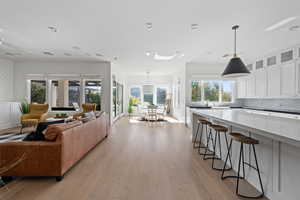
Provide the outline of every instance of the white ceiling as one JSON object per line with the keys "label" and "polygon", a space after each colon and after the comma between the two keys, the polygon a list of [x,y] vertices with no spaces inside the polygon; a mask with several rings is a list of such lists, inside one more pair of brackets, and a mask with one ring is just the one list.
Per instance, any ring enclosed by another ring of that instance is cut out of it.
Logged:
{"label": "white ceiling", "polygon": [[[222,58],[223,54],[232,53],[233,41],[232,25],[239,24],[241,27],[238,33],[238,51],[243,53],[242,56],[245,61],[250,60],[268,52],[300,43],[300,31],[290,32],[287,27],[300,23],[299,19],[277,30],[269,32],[263,31],[268,27],[286,18],[300,15],[300,0],[229,0],[225,1],[215,0],[146,0],[46,0],[2,0],[0,10],[0,28],[4,30],[0,34],[4,38],[5,44],[0,47],[0,56],[20,60],[24,59],[85,60],[95,61],[100,60],[113,60],[122,66],[124,70],[133,74],[144,74],[148,70],[153,74],[167,74],[176,71],[187,62],[220,63],[226,63],[230,58]],[[144,54],[148,51],[156,52],[162,55],[170,55],[178,51],[182,52],[186,56],[170,61],[155,61]],[[153,28],[149,32],[144,25],[148,22],[153,23]],[[194,22],[199,24],[199,29],[191,31],[191,26]],[[5,52],[19,53],[22,55],[12,56],[4,56]],[[59,29],[56,33],[49,31],[48,26],[53,26]],[[55,56],[42,55],[44,51],[54,52]],[[74,50],[72,46],[78,46],[81,50]],[[73,55],[68,57],[63,54],[70,53]],[[96,52],[105,56],[95,56]]]}

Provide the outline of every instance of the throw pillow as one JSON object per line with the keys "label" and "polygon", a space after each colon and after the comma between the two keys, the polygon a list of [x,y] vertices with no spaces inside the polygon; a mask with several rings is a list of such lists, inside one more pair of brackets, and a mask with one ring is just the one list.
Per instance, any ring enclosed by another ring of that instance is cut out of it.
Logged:
{"label": "throw pillow", "polygon": [[26,141],[44,141],[45,139],[44,135],[43,133],[46,128],[50,125],[56,124],[60,124],[64,123],[64,120],[57,120],[59,121],[44,122],[40,122],[37,127],[35,132],[32,132],[29,137],[27,137],[23,140]]}

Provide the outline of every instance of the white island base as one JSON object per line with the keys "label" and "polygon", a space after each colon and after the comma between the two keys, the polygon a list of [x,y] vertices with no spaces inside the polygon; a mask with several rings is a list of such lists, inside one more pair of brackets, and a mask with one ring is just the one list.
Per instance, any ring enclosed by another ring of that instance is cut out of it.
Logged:
{"label": "white island base", "polygon": [[[260,144],[256,145],[256,151],[263,184],[266,196],[273,200],[300,200],[300,120],[298,119],[299,115],[295,116],[296,117],[286,114],[279,114],[279,116],[273,113],[260,111],[258,112],[244,109],[202,110],[194,109],[192,110],[193,128],[193,141],[197,128],[197,119],[204,118],[213,122],[214,123],[224,125],[230,128],[230,130],[238,131],[259,140]],[[259,190],[259,183],[256,170],[246,166],[246,180]],[[238,156],[240,144],[236,142],[233,142],[232,149],[232,160],[235,172],[237,170]],[[253,154],[249,148],[245,145],[245,161],[254,164],[254,159]],[[221,135],[222,157],[224,161],[225,159],[227,151],[224,137]],[[229,141],[230,139],[229,133],[227,134]],[[249,160],[249,155],[251,155],[251,160]],[[208,160],[207,162],[212,162]]]}

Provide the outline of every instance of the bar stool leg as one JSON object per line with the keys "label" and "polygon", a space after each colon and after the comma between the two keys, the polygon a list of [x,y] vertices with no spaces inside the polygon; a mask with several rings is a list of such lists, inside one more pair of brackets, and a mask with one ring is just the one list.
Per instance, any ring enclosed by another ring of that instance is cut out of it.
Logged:
{"label": "bar stool leg", "polygon": [[237,183],[236,188],[236,194],[239,195],[239,191],[238,193],[239,189],[239,181],[241,177],[240,176],[240,172],[241,164],[243,149],[243,143],[241,143],[240,150],[239,160],[238,165],[238,170],[237,181],[236,185]]}
{"label": "bar stool leg", "polygon": [[[193,148],[198,148],[198,146],[196,146],[196,143],[197,139],[200,126],[200,123],[198,123],[196,134],[193,142]],[[201,125],[203,126],[202,123]],[[199,144],[199,146],[200,146],[200,145]]]}
{"label": "bar stool leg", "polygon": [[[228,153],[230,165],[230,168],[228,169],[232,169],[232,165],[231,154],[230,155],[231,148],[228,144],[228,141],[227,134],[224,134],[226,145]],[[231,142],[232,144],[232,139]],[[226,163],[225,164],[226,166]]]}
{"label": "bar stool leg", "polygon": [[[230,152],[232,147],[232,143],[233,141],[231,138],[230,143],[228,149],[227,155],[226,156],[224,165],[222,171],[221,179],[223,179],[231,177],[232,176],[228,176],[224,177],[224,173],[226,168],[227,162],[230,156]],[[230,158],[231,167],[232,169],[232,165],[231,160]],[[228,144],[228,141],[227,142]]]}
{"label": "bar stool leg", "polygon": [[[211,150],[209,148],[209,144],[210,140],[213,148],[213,149],[215,148],[214,145],[214,143],[211,129],[209,129],[209,131],[208,138],[206,143],[205,152],[202,154],[199,155],[203,155],[203,160],[211,159],[214,157],[205,157],[208,156],[214,156],[214,155],[213,151],[212,153],[208,153],[208,151],[211,152]],[[207,129],[207,126],[206,127]]]}
{"label": "bar stool leg", "polygon": [[[243,179],[245,178],[245,173],[243,170],[243,177],[240,177],[240,170],[241,158],[243,161],[244,157],[243,159],[244,150],[243,143],[241,143],[241,147],[239,161],[238,175],[237,179],[236,194],[241,197],[246,198],[256,199],[260,198],[264,196],[264,191],[262,182],[259,168],[257,160],[257,158],[254,144],[251,144],[252,148],[253,148],[254,158],[255,158],[256,170],[258,174],[261,190],[261,194],[260,194],[256,196],[249,196],[243,195],[239,193],[239,180],[240,178]],[[244,162],[243,164],[243,169],[244,167]]]}
{"label": "bar stool leg", "polygon": [[216,130],[215,136],[213,150],[212,165],[212,169],[213,169],[217,170],[218,169],[214,167],[214,163],[215,159],[219,159],[216,157],[216,149],[217,137],[219,134],[218,130],[217,132]]}

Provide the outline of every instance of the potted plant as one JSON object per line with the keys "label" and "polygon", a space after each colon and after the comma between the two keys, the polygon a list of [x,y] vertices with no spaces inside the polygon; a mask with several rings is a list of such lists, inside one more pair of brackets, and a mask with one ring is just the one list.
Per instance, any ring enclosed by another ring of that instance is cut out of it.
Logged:
{"label": "potted plant", "polygon": [[24,99],[19,106],[20,111],[22,114],[26,114],[29,113],[29,104],[26,99]]}
{"label": "potted plant", "polygon": [[129,118],[130,116],[133,111],[132,107],[133,105],[133,99],[131,98],[130,97],[129,102],[128,108]]}

